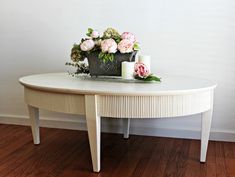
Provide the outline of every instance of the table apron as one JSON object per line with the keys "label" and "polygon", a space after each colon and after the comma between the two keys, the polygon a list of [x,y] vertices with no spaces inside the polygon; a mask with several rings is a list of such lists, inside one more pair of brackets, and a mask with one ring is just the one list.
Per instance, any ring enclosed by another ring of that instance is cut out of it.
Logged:
{"label": "table apron", "polygon": [[[172,117],[189,115],[204,112],[211,109],[213,106],[213,89],[209,90],[198,92],[190,94],[174,95],[144,96],[132,96],[124,95],[126,96],[114,95],[97,95],[97,112],[99,116],[107,117],[124,118],[157,118]],[[85,115],[85,94],[76,94],[58,93],[39,90],[29,88],[25,87],[25,102],[29,105],[47,110],[66,113],[75,114]]]}
{"label": "table apron", "polygon": [[125,118],[158,118],[171,117],[182,116],[200,113],[207,111],[213,107],[213,90],[210,90],[197,93],[180,95],[152,96],[103,96],[98,96],[98,108],[100,116],[108,117]]}
{"label": "table apron", "polygon": [[74,94],[60,93],[37,90],[25,87],[24,91],[25,93],[25,102],[29,105],[39,108],[51,111],[73,114],[85,115],[85,96],[83,95]]}

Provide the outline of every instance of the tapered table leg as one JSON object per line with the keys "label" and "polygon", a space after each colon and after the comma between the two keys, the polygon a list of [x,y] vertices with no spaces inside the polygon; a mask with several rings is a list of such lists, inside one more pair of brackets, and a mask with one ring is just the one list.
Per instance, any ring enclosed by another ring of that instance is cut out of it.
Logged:
{"label": "tapered table leg", "polygon": [[124,118],[123,121],[123,134],[125,139],[128,139],[129,137],[130,122],[130,118]]}
{"label": "tapered table leg", "polygon": [[208,144],[210,132],[212,117],[212,115],[213,109],[210,110],[206,112],[202,113],[201,130],[201,149],[200,158],[200,162],[204,162],[206,161],[206,157]]}
{"label": "tapered table leg", "polygon": [[86,95],[85,98],[86,115],[86,119],[88,131],[89,140],[91,153],[93,169],[94,172],[99,172],[101,167],[100,162],[100,138],[101,130],[100,132],[101,124],[101,119],[97,112],[97,96],[95,95]]}
{"label": "tapered table leg", "polygon": [[40,144],[40,137],[39,122],[39,109],[35,107],[28,105],[28,108],[30,120],[31,127],[33,138],[34,144]]}

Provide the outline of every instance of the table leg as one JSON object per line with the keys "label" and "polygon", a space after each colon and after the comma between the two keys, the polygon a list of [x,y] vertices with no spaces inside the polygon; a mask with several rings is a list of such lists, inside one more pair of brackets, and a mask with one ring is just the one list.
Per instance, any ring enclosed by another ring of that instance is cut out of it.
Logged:
{"label": "table leg", "polygon": [[94,172],[99,172],[101,167],[100,162],[100,138],[101,130],[100,132],[101,126],[101,119],[99,115],[98,117],[97,110],[97,96],[95,95],[86,95],[85,98],[86,115],[86,119],[88,131],[89,140],[91,153],[93,169]]}
{"label": "table leg", "polygon": [[210,110],[206,112],[202,113],[201,130],[201,147],[200,162],[204,162],[206,161],[206,157],[208,144],[210,132],[212,117],[212,115],[213,109]]}
{"label": "table leg", "polygon": [[39,122],[39,109],[35,107],[28,105],[28,109],[30,120],[31,127],[33,138],[34,144],[40,144],[40,137]]}
{"label": "table leg", "polygon": [[123,130],[124,138],[127,139],[129,138],[129,134],[130,122],[130,118],[123,118]]}

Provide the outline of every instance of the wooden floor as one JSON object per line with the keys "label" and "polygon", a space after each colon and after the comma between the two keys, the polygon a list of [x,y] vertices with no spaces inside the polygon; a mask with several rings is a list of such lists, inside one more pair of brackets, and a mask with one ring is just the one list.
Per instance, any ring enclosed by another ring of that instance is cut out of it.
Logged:
{"label": "wooden floor", "polygon": [[204,165],[199,162],[199,158],[200,142],[196,140],[189,140],[168,138],[164,138],[141,136],[130,136],[130,139],[124,140],[121,135],[115,134],[102,134],[102,146],[101,150],[102,156],[102,169],[100,173],[93,173],[92,169],[90,153],[87,132],[83,131],[79,131],[56,129],[41,128],[41,145],[33,146],[30,129],[29,127],[10,125],[0,125],[0,177],[32,177],[36,176],[41,177],[129,177],[223,177],[235,177],[235,143],[219,142],[210,142],[208,152],[207,161]]}

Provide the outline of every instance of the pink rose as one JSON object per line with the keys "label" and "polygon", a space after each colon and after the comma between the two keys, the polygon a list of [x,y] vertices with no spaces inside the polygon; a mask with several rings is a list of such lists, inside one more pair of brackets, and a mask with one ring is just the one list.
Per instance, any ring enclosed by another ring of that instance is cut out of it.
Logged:
{"label": "pink rose", "polygon": [[91,37],[94,38],[98,38],[100,35],[99,31],[95,30],[93,30],[91,34]]}
{"label": "pink rose", "polygon": [[136,40],[135,35],[129,32],[124,32],[123,34],[122,32],[121,38],[123,39],[127,39],[134,43],[135,41],[136,43]]}
{"label": "pink rose", "polygon": [[141,63],[140,64],[139,62],[135,64],[134,71],[134,76],[137,76],[141,78],[147,78],[145,77],[149,76],[150,73],[149,70],[145,64]]}
{"label": "pink rose", "polygon": [[116,53],[117,49],[117,44],[114,39],[110,38],[111,39],[106,39],[101,42],[101,48],[102,52],[103,52],[106,53],[104,52],[112,53]]}
{"label": "pink rose", "polygon": [[122,53],[129,53],[133,51],[134,43],[131,41],[127,39],[124,39],[120,41],[118,45],[118,50]]}
{"label": "pink rose", "polygon": [[92,39],[88,39],[88,40],[83,41],[80,46],[81,50],[84,51],[89,51],[94,48],[95,44],[95,43]]}

